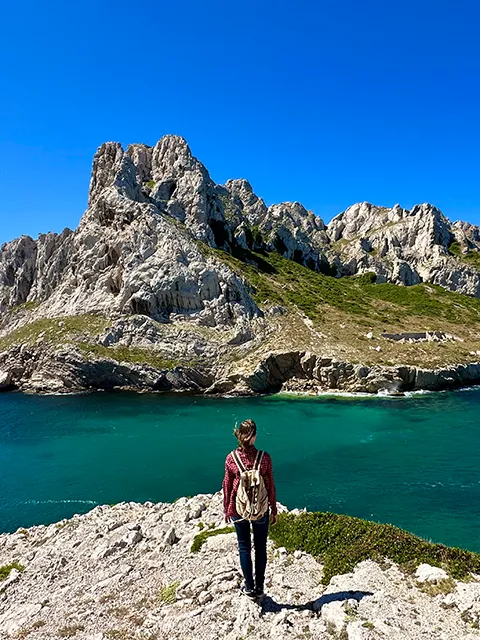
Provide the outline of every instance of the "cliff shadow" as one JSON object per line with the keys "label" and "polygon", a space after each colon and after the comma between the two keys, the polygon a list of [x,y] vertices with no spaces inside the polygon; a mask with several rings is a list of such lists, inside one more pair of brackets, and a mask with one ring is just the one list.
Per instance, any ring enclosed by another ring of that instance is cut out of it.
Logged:
{"label": "cliff shadow", "polygon": [[295,610],[299,611],[308,610],[319,612],[324,605],[334,601],[345,601],[350,599],[354,599],[358,602],[367,596],[373,595],[373,592],[365,591],[341,591],[322,595],[316,599],[307,602],[303,604],[279,603],[274,600],[271,596],[265,596],[260,603],[261,615],[268,613],[278,613],[284,610]]}

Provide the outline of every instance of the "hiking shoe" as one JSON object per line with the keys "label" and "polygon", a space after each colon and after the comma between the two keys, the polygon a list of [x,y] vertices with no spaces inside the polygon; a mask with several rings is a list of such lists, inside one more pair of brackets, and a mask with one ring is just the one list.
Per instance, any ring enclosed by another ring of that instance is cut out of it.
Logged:
{"label": "hiking shoe", "polygon": [[252,600],[254,600],[257,598],[256,591],[254,590],[250,590],[245,587],[245,585],[242,585],[240,589],[241,593],[246,596]]}
{"label": "hiking shoe", "polygon": [[255,593],[255,597],[258,599],[262,599],[265,595],[264,590],[260,588],[256,587],[254,591]]}

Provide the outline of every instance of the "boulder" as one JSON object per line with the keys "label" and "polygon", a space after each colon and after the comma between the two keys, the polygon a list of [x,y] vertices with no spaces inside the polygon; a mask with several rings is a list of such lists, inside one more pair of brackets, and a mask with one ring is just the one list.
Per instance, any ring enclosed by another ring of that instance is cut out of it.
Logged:
{"label": "boulder", "polygon": [[441,568],[432,566],[425,563],[421,563],[418,567],[415,573],[415,576],[418,582],[422,583],[425,582],[436,582],[450,578],[445,570]]}
{"label": "boulder", "polygon": [[10,389],[12,385],[12,377],[10,372],[6,371],[1,371],[0,369],[0,391]]}

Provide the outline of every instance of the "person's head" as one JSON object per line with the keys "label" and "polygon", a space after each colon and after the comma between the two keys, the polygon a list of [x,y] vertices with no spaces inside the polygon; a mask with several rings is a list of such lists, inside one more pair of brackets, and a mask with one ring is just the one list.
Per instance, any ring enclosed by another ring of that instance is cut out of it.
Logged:
{"label": "person's head", "polygon": [[255,421],[248,419],[244,421],[236,428],[235,427],[234,434],[237,439],[239,447],[242,449],[255,443],[257,430]]}

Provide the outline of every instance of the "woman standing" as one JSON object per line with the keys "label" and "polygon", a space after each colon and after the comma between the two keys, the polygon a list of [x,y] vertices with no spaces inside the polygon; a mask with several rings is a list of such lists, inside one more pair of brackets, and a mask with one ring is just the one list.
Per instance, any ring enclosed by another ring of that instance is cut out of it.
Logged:
{"label": "woman standing", "polygon": [[[252,599],[260,598],[263,594],[265,572],[267,560],[267,540],[269,523],[275,524],[277,520],[276,494],[273,476],[271,456],[267,453],[257,450],[255,446],[257,430],[254,420],[245,420],[234,432],[239,446],[226,457],[225,466],[225,474],[223,484],[225,521],[234,523],[238,539],[240,562],[245,582],[241,589],[243,593]],[[252,477],[256,479],[254,507],[249,504],[249,488],[248,483]],[[251,550],[250,525],[252,526],[255,551],[255,579],[253,573]],[[256,469],[260,472],[251,476],[248,472]]]}

